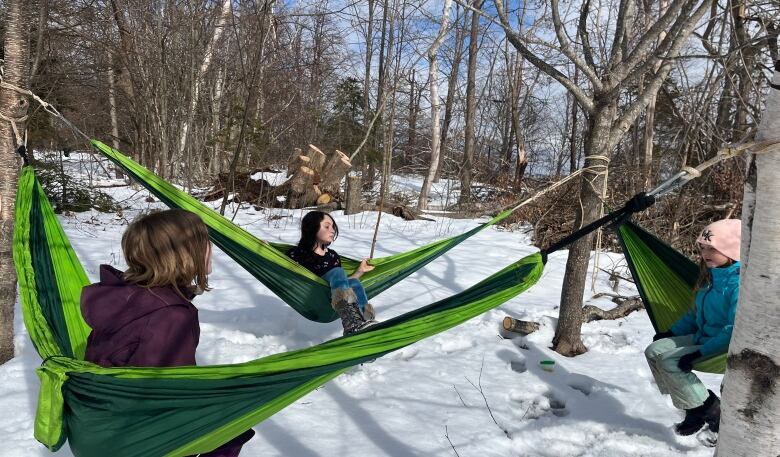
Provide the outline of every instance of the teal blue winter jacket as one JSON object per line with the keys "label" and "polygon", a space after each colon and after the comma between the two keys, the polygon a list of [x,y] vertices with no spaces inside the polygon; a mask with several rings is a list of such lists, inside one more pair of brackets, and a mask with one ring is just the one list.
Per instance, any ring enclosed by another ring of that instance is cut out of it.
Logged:
{"label": "teal blue winter jacket", "polygon": [[700,351],[704,357],[723,352],[727,349],[731,338],[736,312],[739,290],[739,261],[727,267],[710,269],[712,284],[699,290],[695,298],[695,308],[680,319],[671,327],[671,332],[678,336],[694,334],[694,343],[701,346]]}

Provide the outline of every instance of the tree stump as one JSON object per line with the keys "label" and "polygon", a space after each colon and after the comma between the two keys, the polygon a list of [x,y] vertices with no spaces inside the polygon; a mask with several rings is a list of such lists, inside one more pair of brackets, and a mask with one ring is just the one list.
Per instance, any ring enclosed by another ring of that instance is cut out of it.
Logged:
{"label": "tree stump", "polygon": [[358,176],[347,176],[347,188],[346,205],[344,214],[347,215],[355,214],[361,211],[361,178]]}

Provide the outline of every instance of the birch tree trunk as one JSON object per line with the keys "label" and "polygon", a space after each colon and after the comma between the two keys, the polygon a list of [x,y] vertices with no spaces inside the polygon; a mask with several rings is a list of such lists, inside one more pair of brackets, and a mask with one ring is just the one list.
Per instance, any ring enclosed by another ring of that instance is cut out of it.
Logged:
{"label": "birch tree trunk", "polygon": [[[108,95],[111,127],[112,147],[117,150],[120,148],[117,109],[116,96],[116,82],[113,58],[109,52],[108,79]],[[120,179],[124,178],[124,174],[119,166],[114,166],[113,168],[116,178]]]}
{"label": "birch tree trunk", "polygon": [[431,156],[429,169],[427,174],[424,179],[417,206],[419,210],[423,210],[427,209],[428,199],[431,185],[435,177],[439,162],[440,148],[440,135],[441,131],[440,122],[440,104],[438,86],[438,69],[437,52],[443,41],[447,31],[449,22],[449,12],[451,5],[451,0],[445,0],[442,15],[441,25],[437,36],[427,52],[429,63],[429,81],[431,109],[431,123],[432,127],[431,136]]}
{"label": "birch tree trunk", "polygon": [[197,105],[199,101],[203,77],[209,68],[213,57],[215,47],[222,35],[225,28],[228,16],[231,11],[231,0],[224,0],[222,3],[220,14],[211,39],[207,45],[202,62],[197,72],[194,76],[192,84],[192,91],[187,113],[187,117],[182,127],[178,148],[178,157],[183,159],[183,155],[186,148],[189,131],[194,120],[194,116]]}
{"label": "birch tree trunk", "polygon": [[[780,145],[775,144],[770,152],[756,155],[745,184],[744,195],[741,259],[743,264],[741,275],[740,294],[735,325],[729,350],[723,395],[721,424],[717,455],[732,457],[780,455],[780,335],[777,330],[780,326],[780,212]],[[775,69],[765,111],[755,141],[780,140],[780,60],[775,63]]]}
{"label": "birch tree trunk", "polygon": [[[14,357],[13,333],[14,309],[16,297],[16,277],[12,253],[12,243],[14,223],[14,209],[20,161],[16,151],[20,139],[16,137],[11,123],[0,119],[0,365]],[[9,0],[5,2],[6,11],[4,49],[4,81],[23,89],[28,85],[29,43],[28,38],[29,24],[26,20],[28,11],[35,8],[34,2],[23,0]],[[8,118],[16,119],[16,131],[20,136],[24,135],[25,123],[23,119],[28,113],[29,102],[26,97],[13,90],[0,87],[0,113]]]}

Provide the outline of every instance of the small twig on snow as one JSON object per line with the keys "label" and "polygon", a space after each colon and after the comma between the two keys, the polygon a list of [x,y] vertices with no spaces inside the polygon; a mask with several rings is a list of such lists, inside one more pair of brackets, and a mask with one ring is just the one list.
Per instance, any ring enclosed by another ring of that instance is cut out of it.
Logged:
{"label": "small twig on snow", "polygon": [[454,452],[457,457],[461,457],[460,456],[450,438],[448,434],[448,429],[446,425],[445,426],[445,437],[451,446]]}

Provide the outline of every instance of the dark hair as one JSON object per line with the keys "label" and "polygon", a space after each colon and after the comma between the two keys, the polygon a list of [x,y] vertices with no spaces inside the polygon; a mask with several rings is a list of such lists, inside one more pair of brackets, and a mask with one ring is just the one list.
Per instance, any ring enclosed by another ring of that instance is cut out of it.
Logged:
{"label": "dark hair", "polygon": [[327,213],[320,211],[311,211],[302,218],[301,225],[301,237],[297,247],[307,252],[315,249],[317,242],[317,235],[322,221],[326,217],[330,218],[333,224],[333,228],[335,233],[334,240],[338,237],[339,231],[338,227],[334,219]]}

